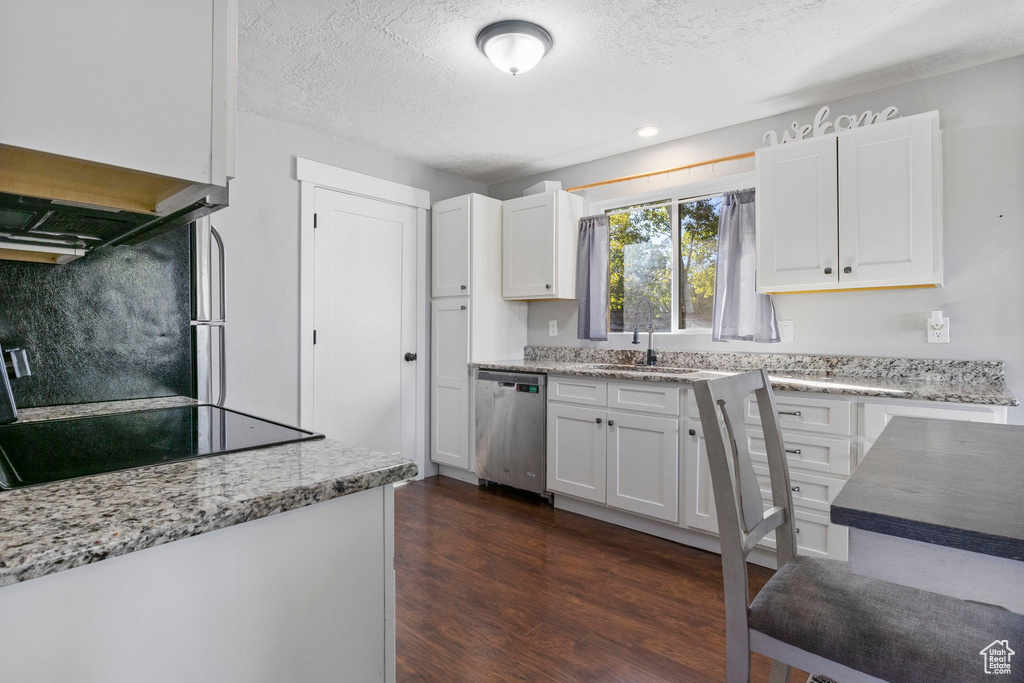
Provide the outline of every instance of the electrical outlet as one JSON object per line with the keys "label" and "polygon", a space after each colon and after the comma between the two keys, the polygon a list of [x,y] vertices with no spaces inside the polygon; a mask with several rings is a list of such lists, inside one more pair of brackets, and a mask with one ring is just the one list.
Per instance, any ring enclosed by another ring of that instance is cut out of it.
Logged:
{"label": "electrical outlet", "polygon": [[792,343],[795,339],[795,324],[793,320],[780,320],[778,322],[781,342],[786,343]]}
{"label": "electrical outlet", "polygon": [[949,318],[945,317],[941,318],[941,322],[937,322],[934,317],[927,319],[928,337],[928,343],[949,343]]}
{"label": "electrical outlet", "polygon": [[558,320],[549,320],[549,336],[558,336]]}

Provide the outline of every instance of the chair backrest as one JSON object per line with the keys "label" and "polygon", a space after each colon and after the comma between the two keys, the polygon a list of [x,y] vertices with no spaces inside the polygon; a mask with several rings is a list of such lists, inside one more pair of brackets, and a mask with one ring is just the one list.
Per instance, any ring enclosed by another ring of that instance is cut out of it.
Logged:
{"label": "chair backrest", "polygon": [[[776,531],[776,552],[779,569],[796,556],[796,543],[792,512],[792,497],[784,444],[767,371],[759,370],[721,378],[696,382],[694,388],[703,431],[718,521],[725,587],[727,630],[737,629],[740,620],[745,634],[749,595],[746,559],[756,544],[771,531]],[[772,507],[765,511],[749,451],[745,420],[746,402],[752,392],[755,396],[766,448],[772,492]]]}

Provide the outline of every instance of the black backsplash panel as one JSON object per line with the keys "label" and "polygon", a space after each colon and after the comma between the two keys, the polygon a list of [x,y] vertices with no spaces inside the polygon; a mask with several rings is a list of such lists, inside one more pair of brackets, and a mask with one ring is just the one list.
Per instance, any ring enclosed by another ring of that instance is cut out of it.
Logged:
{"label": "black backsplash panel", "polygon": [[192,395],[192,361],[190,319],[190,241],[188,228],[184,226],[135,246],[121,246],[102,250],[61,266],[0,260],[0,343],[6,348],[26,348],[33,375],[10,382],[19,408],[172,395]]}

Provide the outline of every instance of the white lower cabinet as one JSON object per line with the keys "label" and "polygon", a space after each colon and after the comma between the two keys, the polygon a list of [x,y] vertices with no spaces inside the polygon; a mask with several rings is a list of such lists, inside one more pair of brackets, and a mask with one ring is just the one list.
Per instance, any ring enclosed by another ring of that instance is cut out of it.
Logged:
{"label": "white lower cabinet", "polygon": [[[586,377],[552,377],[549,381],[548,426],[548,490],[673,524],[675,529],[665,525],[664,537],[679,540],[679,532],[717,535],[719,530],[704,436],[692,390],[672,383],[608,381]],[[775,396],[788,463],[798,550],[801,555],[847,561],[849,528],[830,523],[830,505],[856,467],[858,449],[864,453],[892,417],[905,416],[1006,423],[1007,408],[837,397],[779,391]],[[771,487],[764,439],[756,406],[748,403],[743,428],[766,510],[771,507]],[[774,532],[760,541],[760,548],[775,550]],[[642,530],[657,534],[649,524]]]}
{"label": "white lower cabinet", "polygon": [[674,523],[679,521],[679,420],[657,416],[642,415],[550,402],[548,406],[547,435],[547,486],[549,490]]}
{"label": "white lower cabinet", "polygon": [[679,522],[679,420],[609,411],[607,434],[607,505],[672,522]]}
{"label": "white lower cabinet", "polygon": [[547,417],[547,486],[549,491],[563,493],[599,503],[606,503],[606,410],[549,403]]}

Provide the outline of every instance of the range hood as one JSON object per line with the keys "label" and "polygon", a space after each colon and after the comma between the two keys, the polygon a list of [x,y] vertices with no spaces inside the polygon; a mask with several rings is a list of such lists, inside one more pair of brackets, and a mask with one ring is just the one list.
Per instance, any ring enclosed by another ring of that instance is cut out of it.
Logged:
{"label": "range hood", "polygon": [[93,250],[124,244],[135,244],[177,227],[185,225],[226,206],[228,202],[228,186],[203,184],[0,144],[0,258],[58,264],[73,260]]}
{"label": "range hood", "polygon": [[[177,227],[185,225],[228,205],[228,188],[205,188],[209,193],[194,198],[182,207],[163,215],[125,210],[58,199],[49,199],[4,193],[0,193],[0,250],[22,251],[54,255],[50,262],[63,263],[83,255],[89,251],[122,244],[135,244]],[[45,260],[28,257],[20,260]]]}

